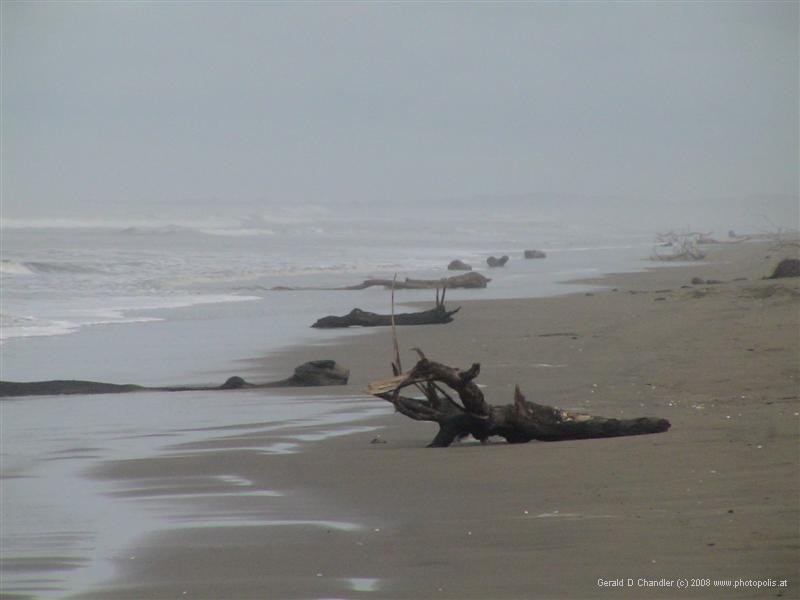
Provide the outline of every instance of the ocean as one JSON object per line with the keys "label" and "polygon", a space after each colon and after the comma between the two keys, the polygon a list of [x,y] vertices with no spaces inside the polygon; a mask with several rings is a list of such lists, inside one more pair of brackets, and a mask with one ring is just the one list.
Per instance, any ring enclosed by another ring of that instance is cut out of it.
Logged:
{"label": "ocean", "polygon": [[[411,219],[400,216],[329,212],[197,222],[99,222],[15,223],[2,229],[1,379],[14,381],[80,379],[149,385],[220,384],[231,374],[247,375],[249,361],[297,344],[323,344],[360,331],[315,330],[309,326],[320,316],[348,313],[353,307],[388,313],[391,295],[382,287],[355,291],[275,291],[274,287],[337,287],[356,284],[368,278],[440,278],[455,274],[445,268],[452,259],[461,259],[492,279],[486,289],[447,290],[448,301],[554,295],[590,288],[565,281],[651,267],[652,232],[569,226],[555,219],[534,220],[523,211],[497,214],[490,205],[469,213],[453,210]],[[270,394],[267,412],[263,390],[226,395],[203,392],[2,399],[2,591],[55,599],[93,588],[113,575],[113,566],[139,536],[166,528],[246,524],[281,519],[269,510],[261,517],[192,509],[191,503],[165,494],[154,499],[125,494],[89,474],[105,461],[169,453],[228,428],[264,432],[271,441],[255,450],[265,454],[302,451],[303,444],[367,427],[354,422],[389,409],[368,399],[338,396],[333,389],[328,399],[299,399],[286,390]],[[226,491],[211,493],[252,495],[267,505],[282,490],[259,490],[230,474],[229,481],[195,482],[186,493],[201,499],[210,483],[227,486]],[[396,303],[434,300],[431,290],[397,290]],[[487,256],[510,256],[505,268],[486,269]],[[524,260],[524,249],[544,250],[548,258]],[[287,435],[287,427],[304,424],[304,436]],[[266,379],[282,379],[291,373],[268,372]]]}

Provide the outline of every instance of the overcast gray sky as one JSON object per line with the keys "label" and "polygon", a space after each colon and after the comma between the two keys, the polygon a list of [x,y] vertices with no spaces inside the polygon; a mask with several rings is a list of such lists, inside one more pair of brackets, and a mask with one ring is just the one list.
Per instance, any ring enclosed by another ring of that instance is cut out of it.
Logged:
{"label": "overcast gray sky", "polygon": [[798,2],[452,3],[67,2],[2,2],[2,211],[5,218],[81,215],[110,216],[157,210],[186,211],[215,205],[252,208],[273,203],[379,202],[544,192],[653,199],[798,194]]}

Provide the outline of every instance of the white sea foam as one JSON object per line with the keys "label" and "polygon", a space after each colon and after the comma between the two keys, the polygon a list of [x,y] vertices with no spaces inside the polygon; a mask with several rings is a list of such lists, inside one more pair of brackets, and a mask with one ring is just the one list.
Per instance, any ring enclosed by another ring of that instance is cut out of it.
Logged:
{"label": "white sea foam", "polygon": [[34,273],[29,267],[24,264],[15,261],[7,260],[2,260],[0,263],[0,273],[5,276],[8,275],[33,275]]}
{"label": "white sea foam", "polygon": [[7,315],[0,315],[0,341],[10,338],[19,337],[32,337],[62,335],[72,333],[79,328],[78,324],[67,321],[47,321],[30,317],[19,317]]}
{"label": "white sea foam", "polygon": [[181,308],[197,305],[260,300],[260,297],[228,294],[222,295],[173,296],[157,297],[111,297],[95,299],[80,299],[73,303],[58,301],[46,306],[41,303],[37,304],[44,313],[55,315],[51,318],[5,314],[0,315],[0,341],[12,338],[17,338],[72,334],[83,327],[102,325],[130,323],[141,323],[161,321],[163,317],[128,314],[134,312]]}

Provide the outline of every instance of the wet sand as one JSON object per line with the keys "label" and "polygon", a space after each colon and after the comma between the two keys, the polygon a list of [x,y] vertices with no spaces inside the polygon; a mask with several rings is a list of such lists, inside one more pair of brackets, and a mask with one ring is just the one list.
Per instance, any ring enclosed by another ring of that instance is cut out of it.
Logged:
{"label": "wet sand", "polygon": [[[119,577],[84,598],[408,598],[797,598],[800,590],[799,482],[798,477],[800,279],[761,281],[778,259],[764,243],[715,246],[705,263],[604,277],[597,292],[553,298],[464,302],[453,324],[398,329],[405,367],[414,363],[409,347],[420,346],[430,358],[464,368],[477,361],[483,366],[479,380],[490,403],[509,403],[516,383],[532,401],[607,416],[660,416],[673,422],[670,432],[637,437],[519,445],[463,443],[447,449],[426,449],[436,427],[387,412],[359,424],[380,430],[367,429],[304,445],[302,453],[265,455],[257,450],[264,440],[252,432],[208,443],[208,452],[109,462],[93,475],[147,492],[148,482],[224,475],[282,495],[269,498],[270,518],[256,498],[223,497],[218,500],[259,517],[254,526],[193,527],[167,531],[141,539],[119,563]],[[253,371],[284,372],[309,359],[330,358],[351,368],[351,384],[334,392],[361,395],[366,382],[388,376],[393,353],[389,332],[347,337],[334,344],[293,349],[267,359]],[[714,580],[768,582],[766,587],[721,588]],[[716,285],[688,285],[692,277],[725,281]],[[364,407],[387,404],[364,396]]]}

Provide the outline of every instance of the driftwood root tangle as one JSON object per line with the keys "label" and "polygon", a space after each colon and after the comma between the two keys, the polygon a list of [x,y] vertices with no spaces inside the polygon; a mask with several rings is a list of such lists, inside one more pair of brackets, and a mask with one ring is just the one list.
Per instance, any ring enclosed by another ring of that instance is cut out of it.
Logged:
{"label": "driftwood root tangle", "polygon": [[[498,406],[488,404],[475,380],[480,372],[480,365],[476,363],[464,371],[429,360],[419,350],[420,360],[408,373],[370,384],[368,392],[393,404],[399,413],[416,420],[436,422],[441,429],[428,447],[447,447],[456,440],[471,435],[482,442],[493,436],[500,436],[510,443],[525,443],[532,440],[556,441],[637,435],[664,432],[670,428],[669,420],[659,418],[614,419],[572,412],[527,401],[517,386],[513,404]],[[413,385],[423,392],[424,399],[402,395],[401,390]],[[457,400],[444,388],[448,388],[457,395]]]}

